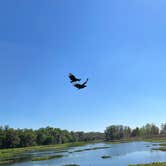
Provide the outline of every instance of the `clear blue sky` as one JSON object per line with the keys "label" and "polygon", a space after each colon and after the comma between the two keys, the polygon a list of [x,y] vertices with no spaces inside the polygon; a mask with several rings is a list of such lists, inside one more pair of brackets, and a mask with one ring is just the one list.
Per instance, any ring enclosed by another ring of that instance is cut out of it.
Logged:
{"label": "clear blue sky", "polygon": [[[71,130],[98,131],[103,131],[108,125],[115,124],[119,124],[128,125],[132,127],[143,125],[148,122],[153,122],[159,125],[166,120],[166,29],[166,0],[160,0],[85,0],[80,1],[76,0],[6,0],[0,2],[0,125],[7,124],[15,128],[36,128],[50,126]],[[86,89],[79,91],[72,87],[67,76],[69,71],[84,79],[89,78],[90,80]]]}

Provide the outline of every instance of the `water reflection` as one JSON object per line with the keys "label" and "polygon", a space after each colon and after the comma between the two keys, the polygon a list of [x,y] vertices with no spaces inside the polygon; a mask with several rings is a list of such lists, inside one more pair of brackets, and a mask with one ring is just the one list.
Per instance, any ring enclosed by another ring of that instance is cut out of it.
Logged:
{"label": "water reflection", "polygon": [[[80,147],[73,147],[66,150],[61,151],[33,152],[32,152],[27,155],[36,156],[55,155],[56,153],[60,154],[65,155],[65,156],[61,158],[48,160],[44,161],[27,161],[19,163],[13,164],[11,165],[14,166],[61,166],[67,164],[77,164],[83,166],[111,166],[109,165],[118,166],[127,166],[130,164],[144,163],[155,162],[166,162],[166,152],[156,151],[152,151],[151,149],[155,146],[160,146],[157,144],[145,142],[130,142],[132,143],[111,144],[97,143],[99,144],[92,144]],[[109,146],[111,148],[104,148],[93,150],[85,150],[88,149],[92,149],[96,147],[107,147]],[[111,156],[111,158],[106,159],[102,159],[101,156]],[[79,151],[81,152],[76,152]]]}

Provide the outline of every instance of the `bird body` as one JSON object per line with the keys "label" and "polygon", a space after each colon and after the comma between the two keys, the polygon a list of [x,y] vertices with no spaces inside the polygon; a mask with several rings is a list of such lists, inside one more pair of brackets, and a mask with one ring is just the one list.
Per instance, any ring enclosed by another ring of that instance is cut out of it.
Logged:
{"label": "bird body", "polygon": [[88,82],[88,78],[83,84],[77,84],[79,83],[74,84],[74,88],[75,87],[79,89],[82,89],[86,87],[87,87],[86,84]]}
{"label": "bird body", "polygon": [[76,82],[82,80],[77,78],[71,73],[69,73],[69,77],[71,81],[71,83]]}
{"label": "bird body", "polygon": [[81,84],[77,83],[74,82],[81,81],[81,79],[76,78],[72,73],[68,73],[70,74],[68,75],[71,81],[69,82],[74,83],[76,84],[74,84],[72,85],[78,89],[82,89],[88,86],[86,86],[86,85],[88,81],[88,79],[83,83]]}

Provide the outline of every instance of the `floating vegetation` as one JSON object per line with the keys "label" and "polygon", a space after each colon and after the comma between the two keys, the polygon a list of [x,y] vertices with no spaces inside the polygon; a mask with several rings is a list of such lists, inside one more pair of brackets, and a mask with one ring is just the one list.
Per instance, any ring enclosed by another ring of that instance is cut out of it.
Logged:
{"label": "floating vegetation", "polygon": [[62,165],[65,166],[80,166],[76,164],[65,164],[67,165]]}
{"label": "floating vegetation", "polygon": [[166,147],[160,147],[158,148],[152,148],[152,150],[157,150],[162,151],[166,151]]}
{"label": "floating vegetation", "polygon": [[108,155],[103,155],[105,156],[101,156],[101,158],[105,159],[110,158],[112,157]]}
{"label": "floating vegetation", "polygon": [[158,144],[161,146],[166,146],[166,143],[160,143],[162,144]]}
{"label": "floating vegetation", "polygon": [[9,164],[14,163],[14,161],[12,160],[1,160],[0,163],[0,165]]}
{"label": "floating vegetation", "polygon": [[36,161],[47,160],[58,158],[60,158],[64,156],[62,155],[53,155],[55,156],[50,156],[36,157],[32,158],[32,161]]}
{"label": "floating vegetation", "polygon": [[162,143],[158,145],[161,147],[157,148],[153,148],[152,150],[153,150],[166,151],[166,143]]}
{"label": "floating vegetation", "polygon": [[100,147],[88,148],[84,149],[76,150],[72,152],[69,153],[77,152],[81,152],[85,151],[96,150],[102,149],[111,148],[109,147],[103,146],[105,147]]}
{"label": "floating vegetation", "polygon": [[71,143],[59,144],[53,145],[35,146],[30,147],[16,148],[4,149],[0,149],[0,166],[1,164],[16,163],[25,160],[30,160],[32,159],[30,155],[32,155],[32,151],[34,153],[43,152],[52,151],[53,153],[57,153],[68,152],[67,148],[73,147],[82,146],[89,144],[88,142],[75,142]]}
{"label": "floating vegetation", "polygon": [[153,162],[155,163],[143,164],[129,165],[130,166],[166,166],[166,162],[161,163],[163,162]]}

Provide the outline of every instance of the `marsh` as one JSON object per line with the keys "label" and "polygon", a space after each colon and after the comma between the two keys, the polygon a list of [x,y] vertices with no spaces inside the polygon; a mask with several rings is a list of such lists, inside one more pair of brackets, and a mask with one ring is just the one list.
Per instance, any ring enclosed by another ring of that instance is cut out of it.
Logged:
{"label": "marsh", "polygon": [[[143,163],[160,162],[166,162],[166,152],[155,150],[151,150],[155,147],[159,147],[159,143],[143,142],[134,142],[124,143],[112,144],[100,143],[90,144],[78,147],[71,147],[67,149],[64,151],[55,151],[55,150],[40,152],[35,152],[27,153],[27,155],[31,155],[31,158],[35,157],[48,156],[58,155],[62,155],[62,157],[60,158],[55,158],[47,160],[37,161],[32,161],[31,159],[17,163],[13,164],[10,165],[15,166],[40,166],[38,165],[45,166],[61,166],[70,164],[74,164],[82,166],[106,166],[110,165],[119,166],[127,166],[130,164],[139,164]],[[110,158],[104,159],[103,160],[102,156],[111,156]]]}

